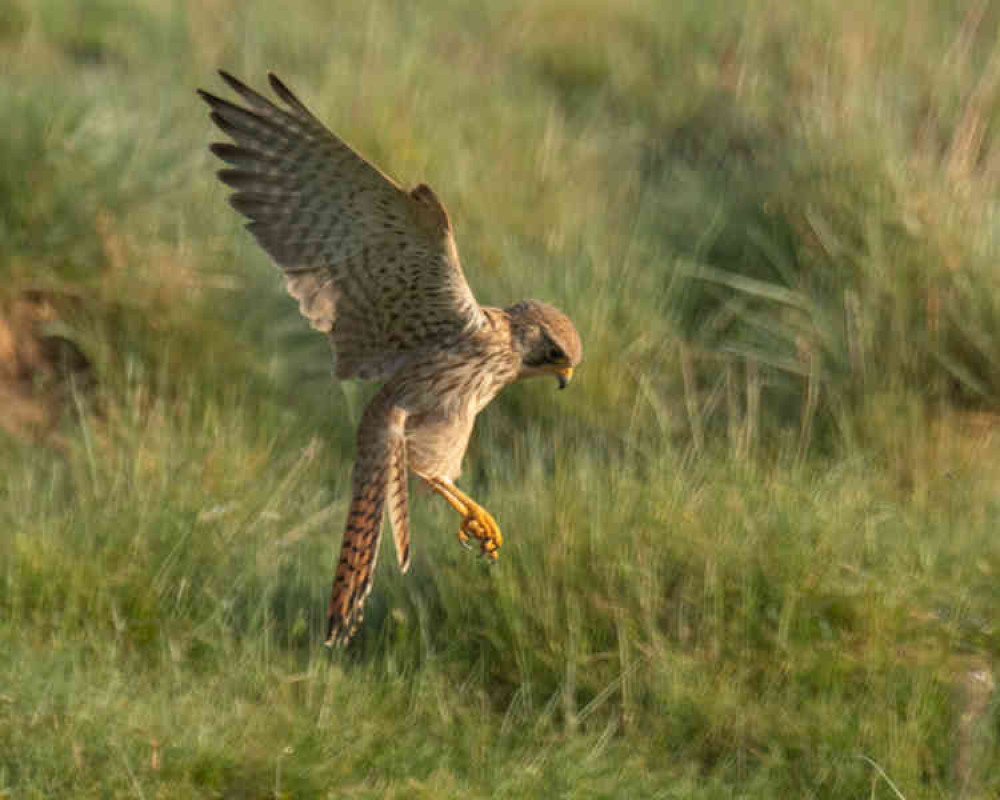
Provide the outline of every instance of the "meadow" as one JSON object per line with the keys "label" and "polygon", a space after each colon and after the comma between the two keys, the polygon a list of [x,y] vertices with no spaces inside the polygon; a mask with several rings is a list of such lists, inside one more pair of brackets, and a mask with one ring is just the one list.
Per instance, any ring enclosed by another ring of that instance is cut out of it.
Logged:
{"label": "meadow", "polygon": [[[372,3],[145,0],[10,0],[0,8],[0,658],[0,797],[443,798],[995,798],[1000,796],[1000,587],[1000,7],[993,3],[676,0]],[[480,302],[497,305],[536,296],[564,308],[581,330],[586,358],[567,392],[541,380],[511,387],[480,416],[460,484],[499,518],[506,544],[492,567],[458,546],[456,515],[435,496],[413,492],[413,568],[402,576],[386,539],[362,631],[346,652],[323,648],[326,603],[348,499],[355,426],[373,386],[334,382],[328,344],[302,321],[274,269],[227,205],[207,144],[218,139],[195,88],[225,94],[218,67],[260,88],[273,70],[336,132],[406,186],[426,180],[450,209],[466,274]]]}

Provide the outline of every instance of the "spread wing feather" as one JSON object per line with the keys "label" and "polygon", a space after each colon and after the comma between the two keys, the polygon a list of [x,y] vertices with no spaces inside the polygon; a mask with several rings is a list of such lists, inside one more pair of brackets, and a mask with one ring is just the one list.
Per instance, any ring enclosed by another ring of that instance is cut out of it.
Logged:
{"label": "spread wing feather", "polygon": [[337,354],[337,375],[385,380],[415,352],[448,342],[485,324],[485,319],[462,273],[448,213],[429,187],[422,184],[408,193],[329,131],[275,75],[269,75],[270,85],[285,107],[280,107],[224,71],[223,78],[248,106],[243,107],[199,89],[199,93],[212,109],[210,117],[233,143],[213,143],[210,150],[230,166],[219,171],[220,180],[235,190],[230,199],[232,206],[250,220],[247,226],[260,245],[285,272],[287,288],[312,326],[328,334]]}

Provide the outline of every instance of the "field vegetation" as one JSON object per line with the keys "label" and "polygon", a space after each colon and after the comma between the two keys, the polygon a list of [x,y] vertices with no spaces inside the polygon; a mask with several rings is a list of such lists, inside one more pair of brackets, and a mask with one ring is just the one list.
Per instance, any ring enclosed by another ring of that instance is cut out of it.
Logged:
{"label": "field vegetation", "polygon": [[[1000,796],[1000,536],[1000,6],[994,3],[676,0],[372,3],[144,0],[10,0],[0,7],[0,664],[0,797],[322,797],[995,798]],[[217,138],[195,88],[224,93],[219,66],[260,87],[273,69],[338,133],[404,184],[427,181],[450,208],[466,273],[481,302],[500,305],[534,295],[566,309],[582,332],[586,360],[566,393],[543,381],[510,388],[480,417],[461,483],[497,516],[506,534],[501,560],[490,568],[457,545],[455,515],[437,498],[415,492],[413,569],[401,577],[386,541],[362,633],[346,653],[323,649],[326,599],[346,509],[356,421],[373,387],[332,381],[329,349],[284,295],[278,275],[227,205],[206,145]]]}

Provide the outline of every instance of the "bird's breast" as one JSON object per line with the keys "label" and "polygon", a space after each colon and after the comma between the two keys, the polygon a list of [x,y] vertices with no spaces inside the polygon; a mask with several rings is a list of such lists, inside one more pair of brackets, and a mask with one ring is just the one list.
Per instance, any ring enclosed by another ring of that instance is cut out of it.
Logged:
{"label": "bird's breast", "polygon": [[462,459],[477,415],[517,374],[517,359],[509,349],[492,348],[456,347],[412,366],[393,378],[401,405],[407,410],[406,435],[409,461],[412,469],[422,474],[430,474],[456,479],[460,472]]}
{"label": "bird's breast", "polygon": [[516,378],[517,368],[512,357],[501,352],[472,352],[465,353],[449,353],[421,364],[414,365],[392,379],[397,385],[400,401],[410,414],[422,414],[435,413],[442,416],[475,416],[507,385]]}

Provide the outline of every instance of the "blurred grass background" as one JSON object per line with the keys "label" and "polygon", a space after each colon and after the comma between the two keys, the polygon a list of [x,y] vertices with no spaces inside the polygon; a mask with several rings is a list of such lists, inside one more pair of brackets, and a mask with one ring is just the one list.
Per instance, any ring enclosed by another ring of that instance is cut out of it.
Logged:
{"label": "blurred grass background", "polygon": [[[0,591],[0,797],[751,797],[992,798],[1000,796],[1000,703],[995,692],[1000,574],[1000,286],[1000,8],[988,2],[596,2],[357,4],[139,0],[14,0],[0,8]],[[454,514],[422,493],[414,503],[414,568],[404,578],[384,553],[362,633],[346,655],[321,648],[326,598],[346,507],[354,429],[370,387],[332,383],[326,342],[309,331],[223,197],[206,144],[216,138],[194,88],[220,91],[219,66],[260,87],[273,69],[338,133],[406,185],[426,179],[449,206],[470,284],[485,304],[539,296],[567,310],[583,334],[587,359],[568,393],[535,382],[509,390],[480,417],[462,484],[496,514],[507,534],[502,560],[490,570],[456,546]]]}

